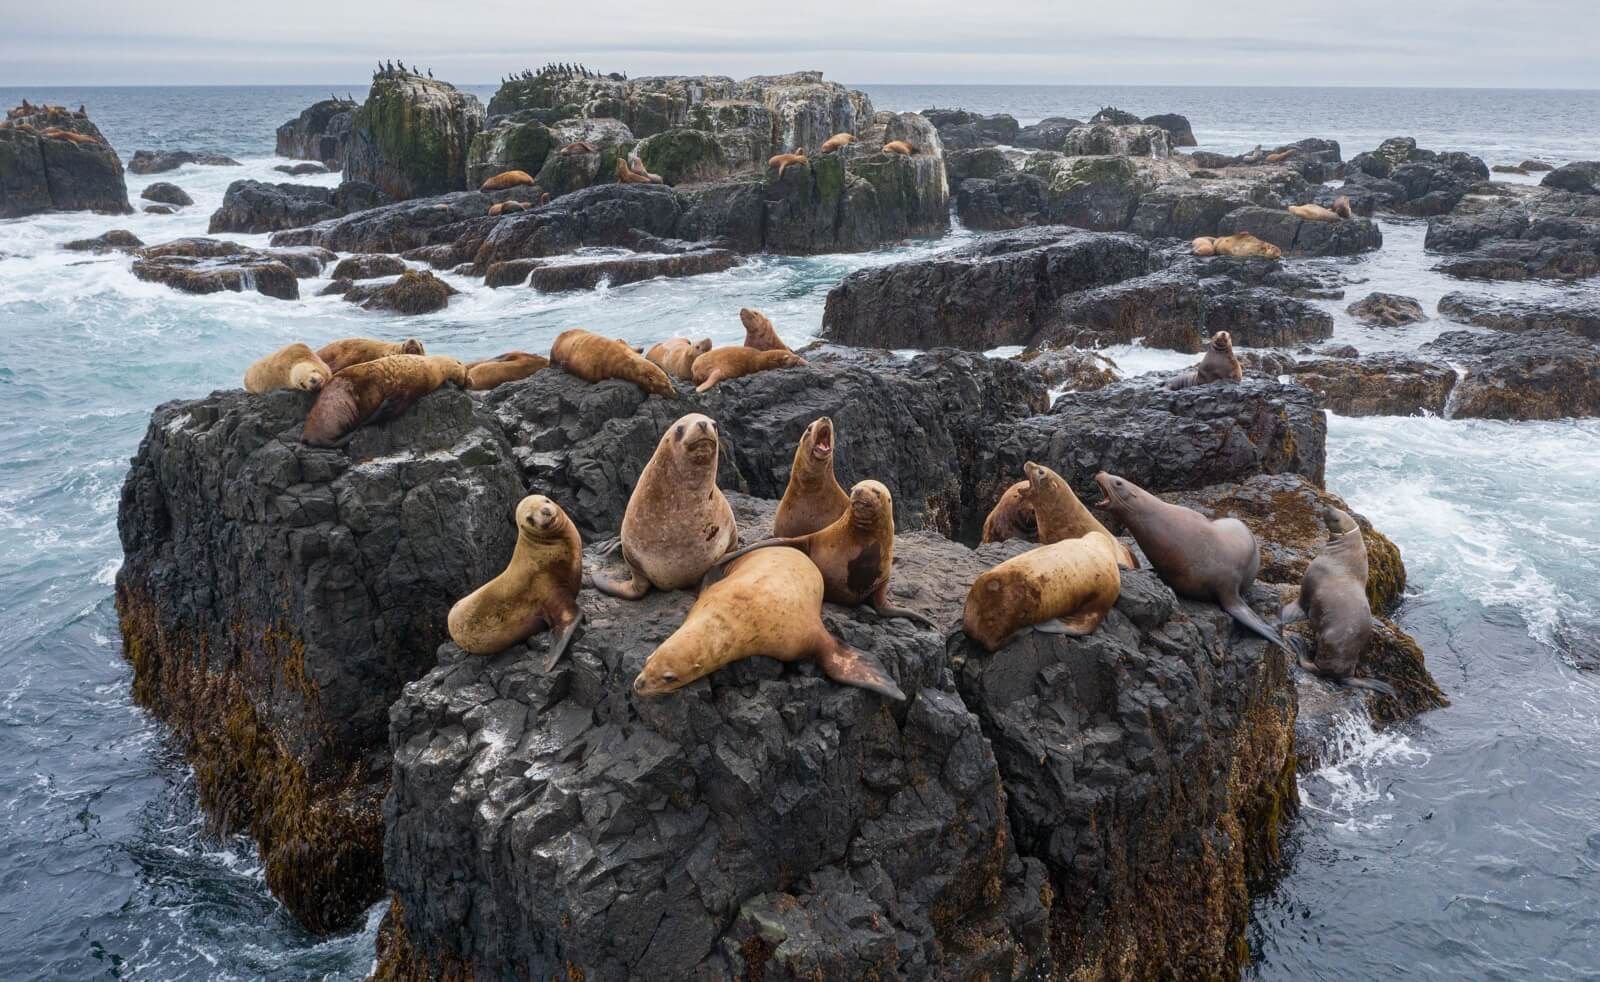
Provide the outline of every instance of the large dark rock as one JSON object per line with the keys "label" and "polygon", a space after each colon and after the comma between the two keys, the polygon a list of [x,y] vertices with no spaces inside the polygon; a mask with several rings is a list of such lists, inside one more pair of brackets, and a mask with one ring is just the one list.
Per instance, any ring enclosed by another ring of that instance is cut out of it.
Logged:
{"label": "large dark rock", "polygon": [[937,128],[941,142],[946,150],[991,147],[998,144],[1011,145],[1016,143],[1020,127],[1015,118],[1008,114],[982,115],[958,109],[928,109],[919,113]]}
{"label": "large dark rock", "polygon": [[121,161],[88,116],[56,106],[17,108],[0,121],[0,219],[19,217],[49,210],[70,211],[86,210],[109,214],[132,213]]}
{"label": "large dark rock", "polygon": [[204,294],[226,291],[236,292],[253,291],[279,299],[291,300],[299,297],[297,273],[283,258],[231,242],[207,239],[181,239],[140,250],[132,266],[133,275],[142,280],[161,283],[182,292]]}
{"label": "large dark rock", "polygon": [[1434,268],[1456,278],[1513,281],[1532,279],[1577,280],[1600,275],[1600,237],[1588,240],[1551,237],[1531,239],[1491,239],[1474,250],[1446,257]]}
{"label": "large dark rock", "polygon": [[1420,303],[1413,298],[1384,292],[1372,292],[1360,300],[1349,305],[1346,309],[1349,314],[1364,323],[1375,326],[1398,327],[1424,321],[1428,318]]}
{"label": "large dark rock", "polygon": [[1442,297],[1437,305],[1440,314],[1466,324],[1506,331],[1532,331],[1561,330],[1600,342],[1600,307],[1590,301],[1557,297],[1528,301],[1454,291]]}
{"label": "large dark rock", "polygon": [[359,254],[342,259],[330,274],[333,279],[350,281],[400,275],[407,269],[406,263],[397,257],[383,254]]}
{"label": "large dark rock", "polygon": [[1066,134],[1060,149],[1069,156],[1128,156],[1162,158],[1170,156],[1169,132],[1160,126],[1138,123],[1121,125],[1108,123],[1094,122],[1072,129]]}
{"label": "large dark rock", "polygon": [[431,272],[406,269],[395,282],[384,284],[367,284],[353,285],[343,291],[344,299],[370,310],[385,310],[407,315],[430,313],[446,308],[450,297],[459,294],[457,290]]}
{"label": "large dark rock", "polygon": [[1015,173],[1016,168],[1008,152],[995,147],[985,147],[961,150],[952,150],[947,147],[943,157],[950,186],[959,188],[962,182],[969,178],[992,179]]}
{"label": "large dark rock", "polygon": [[[473,251],[496,221],[487,217],[487,211],[496,198],[474,190],[422,199],[370,206],[309,226],[276,233],[270,238],[273,245],[313,245],[341,252],[403,252],[427,245],[454,243],[464,238],[471,243]],[[346,181],[339,189],[373,186]]]}
{"label": "large dark rock", "polygon": [[208,232],[214,234],[225,232],[256,234],[305,227],[343,214],[335,200],[335,190],[320,186],[240,180],[231,183],[225,193],[222,205],[210,218]]}
{"label": "large dark rock", "polygon": [[1198,145],[1191,125],[1187,117],[1179,114],[1159,114],[1144,118],[1143,124],[1160,127],[1168,133],[1168,139],[1171,147],[1193,147]]}
{"label": "large dark rock", "polygon": [[467,189],[467,152],[484,122],[484,109],[475,96],[460,92],[445,82],[397,71],[375,75],[366,100],[354,113],[344,161],[344,178],[374,184],[395,201]]}
{"label": "large dark rock", "polygon": [[1400,353],[1380,353],[1351,358],[1300,359],[1274,354],[1270,365],[1253,353],[1246,353],[1241,357],[1248,367],[1259,368],[1274,376],[1283,375],[1319,394],[1329,410],[1343,416],[1412,415],[1429,414],[1442,417],[1458,376],[1454,369],[1440,361]]}
{"label": "large dark rock", "polygon": [[1429,216],[1449,213],[1478,183],[1489,180],[1490,171],[1481,159],[1460,151],[1439,152],[1418,148],[1413,138],[1398,137],[1385,140],[1376,150],[1359,154],[1348,162],[1346,169],[1346,189],[1374,194],[1378,205],[1406,214]]}
{"label": "large dark rock", "polygon": [[299,921],[317,932],[350,927],[379,895],[383,886],[381,800],[389,780],[388,708],[406,683],[426,674],[445,635],[445,614],[453,601],[500,570],[513,542],[512,510],[524,492],[501,430],[469,395],[451,388],[425,397],[394,422],[361,429],[343,450],[301,446],[298,432],[314,395],[287,390],[254,396],[235,390],[157,408],[124,484],[118,521],[125,558],[117,577],[116,601],[136,700],[174,728],[191,759],[202,804],[223,829],[248,831],[259,845],[268,885]]}
{"label": "large dark rock", "polygon": [[1541,182],[1541,186],[1587,195],[1600,195],[1600,161],[1575,161],[1554,169],[1547,173]]}
{"label": "large dark rock", "polygon": [[1303,220],[1285,209],[1248,206],[1229,213],[1219,221],[1216,234],[1225,236],[1247,231],[1257,237],[1280,247],[1285,254],[1315,256],[1334,256],[1353,255],[1382,248],[1382,234],[1377,225],[1369,219],[1356,217],[1333,222]]}
{"label": "large dark rock", "polygon": [[1020,128],[1014,140],[1015,146],[1042,150],[1061,151],[1067,134],[1071,130],[1083,125],[1082,121],[1065,117],[1047,117],[1034,124]]}
{"label": "large dark rock", "polygon": [[183,150],[136,150],[128,163],[128,172],[143,175],[167,172],[186,165],[211,166],[241,166],[239,162],[221,154]]}
{"label": "large dark rock", "polygon": [[131,252],[142,247],[146,244],[130,231],[121,229],[113,229],[93,238],[67,241],[60,248],[71,251],[85,251],[99,253],[115,251]]}
{"label": "large dark rock", "polygon": [[636,233],[672,238],[678,227],[682,205],[674,190],[663,185],[627,185],[613,184],[587,188],[559,198],[542,207],[513,215],[492,225],[475,257],[480,268],[509,259],[540,258],[566,253],[585,246],[617,246],[629,244]]}
{"label": "large dark rock", "polygon": [[146,187],[141,193],[140,197],[145,200],[182,207],[194,204],[193,200],[182,188],[168,182],[154,182]]}
{"label": "large dark rock", "polygon": [[316,102],[293,119],[279,126],[276,131],[276,155],[283,157],[321,162],[331,169],[342,169],[354,115],[360,104],[352,100],[332,98]]}
{"label": "large dark rock", "polygon": [[1253,206],[1280,210],[1283,203],[1265,182],[1258,180],[1216,180],[1172,182],[1142,194],[1129,224],[1129,230],[1145,237],[1191,239],[1198,236],[1215,236],[1220,234],[1224,219],[1231,214]]}
{"label": "large dark rock", "polygon": [[529,285],[542,292],[553,292],[594,289],[603,282],[613,287],[659,277],[674,278],[726,271],[738,263],[741,257],[733,251],[724,249],[703,249],[673,255],[632,257],[581,262],[564,262],[538,266],[532,269]]}
{"label": "large dark rock", "polygon": [[1457,383],[1448,404],[1450,417],[1520,420],[1600,416],[1600,345],[1564,331],[1544,330],[1513,334],[1497,333],[1448,332],[1422,346],[1421,353],[1446,360],[1465,369],[1465,376]]}

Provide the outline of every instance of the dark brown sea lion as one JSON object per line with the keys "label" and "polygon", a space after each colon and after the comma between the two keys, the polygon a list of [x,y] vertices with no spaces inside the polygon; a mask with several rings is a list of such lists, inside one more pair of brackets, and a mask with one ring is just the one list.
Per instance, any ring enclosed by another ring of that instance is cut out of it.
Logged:
{"label": "dark brown sea lion", "polygon": [[719,383],[763,371],[808,365],[804,358],[788,350],[763,351],[741,346],[724,346],[696,357],[692,367],[693,380],[697,383],[696,390],[703,393]]}
{"label": "dark brown sea lion", "polygon": [[1348,196],[1340,195],[1334,201],[1331,207],[1332,211],[1341,218],[1346,219],[1350,219],[1354,217],[1353,210]]}
{"label": "dark brown sea lion", "polygon": [[1094,479],[1107,497],[1097,505],[1108,509],[1126,525],[1161,579],[1179,595],[1192,599],[1214,601],[1240,623],[1277,646],[1287,649],[1279,634],[1250,608],[1241,597],[1252,583],[1260,564],[1260,549],[1252,532],[1241,522],[1234,518],[1209,519],[1195,510],[1162,501],[1126,479],[1100,471]]}
{"label": "dark brown sea lion", "polygon": [[1033,507],[1028,498],[1029,480],[1021,480],[1008,487],[986,518],[981,535],[981,543],[999,542],[1014,538],[1037,542],[1038,529]]}
{"label": "dark brown sea lion", "polygon": [[827,527],[844,514],[850,503],[850,497],[837,482],[834,469],[834,428],[830,417],[821,417],[807,426],[796,448],[788,481],[774,519],[774,535],[783,539],[807,535]]}
{"label": "dark brown sea lion", "polygon": [[819,152],[825,154],[833,152],[856,141],[856,137],[852,134],[847,132],[839,132],[828,138],[821,146]]}
{"label": "dark brown sea lion", "polygon": [[685,338],[672,338],[652,346],[645,354],[646,359],[662,368],[669,376],[689,381],[693,380],[692,367],[694,359],[712,349],[712,342],[708,337],[695,342]]}
{"label": "dark brown sea lion", "polygon": [[515,518],[518,538],[509,564],[501,573],[453,605],[448,615],[447,626],[451,639],[468,654],[495,655],[545,629],[555,632],[543,667],[548,672],[556,664],[583,618],[577,604],[582,578],[582,544],[579,532],[560,507],[543,495],[528,495],[516,507]]}
{"label": "dark brown sea lion", "polygon": [[722,577],[703,589],[680,627],[650,655],[634,683],[634,692],[643,698],[669,693],[734,662],[758,655],[785,661],[813,660],[828,678],[903,701],[905,695],[875,659],[840,642],[828,632],[821,619],[824,584],[818,568],[796,549],[768,548],[730,563]]}
{"label": "dark brown sea lion", "polygon": [[1362,533],[1356,522],[1342,510],[1324,504],[1322,516],[1330,537],[1304,574],[1298,599],[1283,608],[1281,618],[1284,625],[1309,618],[1315,635],[1314,658],[1302,638],[1291,638],[1300,667],[1317,675],[1348,686],[1373,690],[1393,697],[1394,689],[1382,681],[1353,677],[1361,658],[1373,641],[1372,618],[1367,593],[1368,562]]}
{"label": "dark brown sea lion", "polygon": [[532,186],[536,183],[533,177],[524,171],[520,170],[509,170],[495,175],[489,178],[482,183],[479,190],[483,192],[497,191],[520,186]]}
{"label": "dark brown sea lion", "polygon": [[777,333],[771,320],[762,313],[751,308],[740,308],[740,318],[746,332],[744,346],[759,350],[791,350]]}
{"label": "dark brown sea lion", "polygon": [[447,383],[464,386],[466,382],[465,367],[453,357],[402,354],[387,356],[341,369],[322,388],[305,421],[301,442],[315,446],[336,446],[359,428],[397,418],[419,399]]}
{"label": "dark brown sea lion", "polygon": [[540,355],[513,350],[494,358],[467,363],[466,367],[467,389],[479,391],[488,390],[504,383],[528,377],[549,366],[550,360]]}
{"label": "dark brown sea lion", "polygon": [[1076,539],[1093,532],[1101,533],[1112,539],[1116,547],[1118,565],[1128,569],[1139,569],[1138,562],[1129,549],[1115,538],[1082,503],[1065,480],[1052,469],[1029,460],[1023,467],[1029,483],[1027,499],[1033,511],[1039,543],[1050,544],[1069,539]]}
{"label": "dark brown sea lion", "polygon": [[262,393],[281,388],[294,388],[309,391],[318,391],[331,377],[333,373],[322,359],[305,344],[297,342],[286,346],[259,360],[248,367],[244,377],[245,390],[252,393]]}
{"label": "dark brown sea lion", "polygon": [[670,397],[677,395],[669,379],[660,367],[645,359],[638,350],[623,340],[608,338],[579,329],[570,329],[559,335],[552,346],[550,360],[553,365],[589,382],[597,382],[614,378],[632,382],[647,393]]}
{"label": "dark brown sea lion", "polygon": [[791,153],[775,155],[769,158],[768,166],[777,168],[777,178],[781,179],[784,172],[787,167],[808,162],[805,150],[801,147],[796,147]]}
{"label": "dark brown sea lion", "polygon": [[1091,532],[1081,537],[1063,540],[1027,551],[981,574],[968,592],[962,627],[967,635],[991,653],[996,651],[1018,632],[1029,627],[1043,632],[1082,636],[1094,632],[1120,596],[1119,549],[1115,540],[1103,532]]}
{"label": "dark brown sea lion", "polygon": [[1199,365],[1169,378],[1166,383],[1166,388],[1176,390],[1218,381],[1242,382],[1243,376],[1242,366],[1233,350],[1230,333],[1218,330],[1213,336],[1202,360]]}
{"label": "dark brown sea lion", "polygon": [[421,342],[412,338],[401,342],[390,342],[365,338],[347,338],[329,343],[318,350],[317,354],[327,365],[332,373],[336,373],[346,368],[383,357],[400,354],[421,355],[427,354]]}

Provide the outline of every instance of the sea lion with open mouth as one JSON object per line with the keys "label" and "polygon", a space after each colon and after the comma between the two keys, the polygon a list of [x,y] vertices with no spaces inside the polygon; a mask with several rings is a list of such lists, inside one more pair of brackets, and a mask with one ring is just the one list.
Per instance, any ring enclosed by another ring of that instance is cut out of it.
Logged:
{"label": "sea lion with open mouth", "polygon": [[834,465],[834,447],[835,431],[831,418],[823,416],[809,424],[797,445],[785,491],[776,513],[773,529],[775,537],[790,538],[811,534],[832,524],[849,507],[850,497],[837,482]]}

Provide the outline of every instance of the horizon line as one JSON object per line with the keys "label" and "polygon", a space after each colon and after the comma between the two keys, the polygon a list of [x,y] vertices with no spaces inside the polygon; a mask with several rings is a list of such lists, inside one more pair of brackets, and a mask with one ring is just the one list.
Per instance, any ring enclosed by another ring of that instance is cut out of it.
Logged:
{"label": "horizon line", "polygon": [[[1407,89],[1426,90],[1552,92],[1600,92],[1600,84],[1589,86],[1490,86],[1436,83],[1432,84],[1406,83],[1375,84],[1365,83],[1326,83],[1314,85],[1284,85],[1276,83],[1243,83],[1215,84],[1184,82],[1161,83],[1141,82],[892,82],[872,81],[868,82],[839,82],[850,87],[932,87],[955,88],[1000,87],[1031,88],[1049,87],[1068,88],[1150,88],[1243,89],[1324,89],[1369,90]],[[334,86],[370,85],[370,78],[365,82],[174,82],[160,83],[138,82],[0,82],[0,88],[225,88],[294,87],[315,88]],[[454,82],[441,78],[436,80],[458,87],[488,88],[505,84],[499,81]],[[682,77],[692,77],[696,74],[708,75],[713,73],[676,73]],[[637,77],[676,77],[670,74]]]}

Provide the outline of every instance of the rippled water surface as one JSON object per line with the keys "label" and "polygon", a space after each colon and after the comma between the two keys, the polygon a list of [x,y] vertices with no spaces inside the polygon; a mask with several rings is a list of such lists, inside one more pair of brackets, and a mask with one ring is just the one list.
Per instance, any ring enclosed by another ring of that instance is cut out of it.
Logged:
{"label": "rippled water surface", "polygon": [[[275,179],[272,131],[329,87],[0,90],[0,102],[83,102],[125,160],[136,148],[185,147],[231,154],[243,167],[184,169],[128,182],[133,199],[151,179],[179,183],[197,202],[176,216],[51,215],[0,223],[0,949],[6,978],[112,976],[146,978],[360,977],[371,966],[377,911],[356,934],[321,940],[300,932],[267,893],[249,843],[206,836],[187,768],[159,727],[131,703],[110,591],[121,553],[115,522],[120,483],[154,404],[235,385],[248,362],[283,343],[360,334],[421,337],[431,349],[472,358],[515,348],[542,350],[558,330],[578,324],[644,342],[674,333],[737,341],[739,305],[759,306],[796,343],[816,332],[827,290],[853,269],[950,247],[951,238],[860,256],[752,259],[723,274],[559,296],[473,287],[440,313],[402,320],[313,295],[322,283],[304,282],[299,303],[233,293],[194,298],[132,279],[128,257],[61,253],[57,243],[124,226],[148,242],[201,233],[232,179]],[[1595,513],[1600,424],[1331,418],[1327,482],[1403,547],[1412,582],[1400,620],[1418,637],[1453,707],[1380,734],[1351,719],[1332,764],[1301,781],[1302,808],[1282,881],[1257,903],[1250,936],[1261,978],[1372,977],[1418,969],[1438,977],[1571,978],[1597,973],[1600,843],[1600,534]],[[1340,138],[1348,156],[1401,132],[1439,149],[1470,149],[1489,160],[1600,158],[1600,97],[1595,94],[1343,90],[872,87],[880,108],[955,105],[1019,116],[1086,115],[1108,102],[1140,113],[1187,112],[1204,146],[1230,150],[1310,135]],[[1356,278],[1349,300],[1376,288],[1417,296],[1428,310],[1451,288],[1421,252],[1422,223],[1384,222],[1385,250],[1356,260],[1317,260]],[[1455,325],[1438,320],[1394,333],[1361,327],[1342,312],[1345,302],[1327,302],[1340,339],[1366,350],[1412,347]],[[1109,352],[1130,372],[1180,367],[1193,358],[1128,346]],[[1507,284],[1498,291],[1535,297],[1556,288]],[[1600,290],[1583,286],[1576,295],[1600,304]]]}

